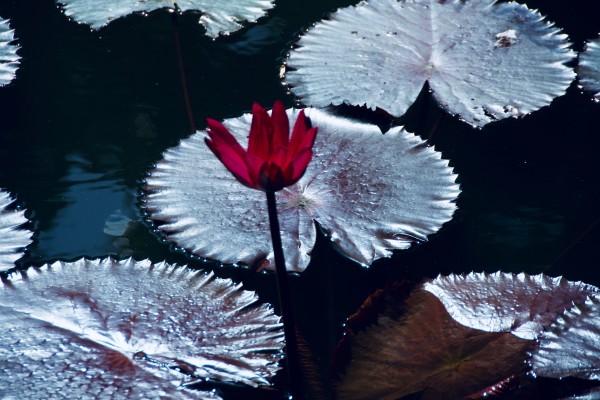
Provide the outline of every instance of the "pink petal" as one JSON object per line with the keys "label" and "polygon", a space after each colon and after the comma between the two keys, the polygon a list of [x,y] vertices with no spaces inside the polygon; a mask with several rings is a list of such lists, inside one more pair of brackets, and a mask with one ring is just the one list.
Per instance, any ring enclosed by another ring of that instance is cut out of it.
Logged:
{"label": "pink petal", "polygon": [[278,165],[282,168],[287,164],[289,164],[288,158],[289,158],[287,149],[283,147],[280,147],[275,149],[273,153],[270,156],[268,160],[269,163],[273,163]]}
{"label": "pink petal", "polygon": [[243,184],[253,188],[255,187],[254,182],[251,178],[246,164],[243,157],[244,152],[242,148],[242,156],[226,142],[223,137],[215,135],[210,139],[205,137],[205,142],[210,149],[224,165],[234,176],[237,179]]}
{"label": "pink petal", "polygon": [[265,190],[278,191],[285,187],[290,185],[292,183],[288,183],[280,166],[272,163],[265,163],[262,167],[259,176],[259,186]]}
{"label": "pink petal", "polygon": [[289,120],[286,111],[285,107],[282,102],[278,100],[274,103],[271,115],[271,119],[273,126],[273,135],[271,147],[272,151],[270,152],[276,151],[280,148],[287,148],[289,141]]}
{"label": "pink petal", "polygon": [[260,184],[260,174],[262,169],[267,162],[260,158],[249,153],[244,155],[244,161],[249,174],[249,177],[254,186],[251,187],[258,189],[263,189]]}
{"label": "pink petal", "polygon": [[237,153],[241,155],[246,152],[243,148],[237,141],[233,135],[219,122],[213,119],[207,118],[206,120],[209,130],[208,128],[207,132],[212,139],[218,136],[223,141],[233,150]]}
{"label": "pink petal", "polygon": [[271,150],[271,141],[273,129],[271,118],[268,114],[258,103],[254,103],[252,111],[253,116],[250,131],[248,145],[248,153],[260,158],[263,160],[267,160]]}
{"label": "pink petal", "polygon": [[306,122],[306,118],[303,109],[298,114],[291,137],[290,142],[288,149],[288,153],[290,156],[290,158],[294,158],[293,154],[297,154],[301,148],[301,144],[305,141],[303,139],[308,130]]}
{"label": "pink petal", "polygon": [[303,148],[298,154],[291,164],[292,168],[292,172],[291,181],[293,183],[297,182],[303,175],[306,169],[312,158],[313,153],[311,148]]}
{"label": "pink petal", "polygon": [[318,131],[318,127],[313,127],[308,130],[303,136],[301,136],[299,145],[297,151],[299,152],[306,148],[310,149],[313,147],[316,136]]}

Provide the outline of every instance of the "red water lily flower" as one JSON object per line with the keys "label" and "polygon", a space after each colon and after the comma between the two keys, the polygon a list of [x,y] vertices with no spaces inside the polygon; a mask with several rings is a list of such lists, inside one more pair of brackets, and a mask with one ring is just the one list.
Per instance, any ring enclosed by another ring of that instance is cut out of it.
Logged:
{"label": "red water lily flower", "polygon": [[252,111],[253,116],[250,131],[247,151],[242,147],[231,133],[218,121],[211,119],[207,119],[209,137],[205,139],[206,144],[232,174],[243,184],[251,188],[267,191],[277,191],[298,181],[304,173],[312,157],[312,149],[317,131],[316,127],[309,128],[307,118],[302,110],[298,115],[290,139],[289,134],[290,129],[287,114],[284,106],[280,101],[276,101],[273,107],[271,117],[259,104],[254,103]]}

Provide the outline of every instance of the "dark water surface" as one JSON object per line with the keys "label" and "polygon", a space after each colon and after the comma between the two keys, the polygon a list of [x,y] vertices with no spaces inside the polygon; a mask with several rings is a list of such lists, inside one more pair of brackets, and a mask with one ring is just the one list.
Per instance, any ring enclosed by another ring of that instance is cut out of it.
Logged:
{"label": "dark water surface", "polygon": [[[171,15],[164,11],[119,19],[98,32],[68,20],[51,0],[1,0],[0,13],[15,29],[22,59],[15,82],[0,90],[0,186],[13,194],[21,207],[27,208],[36,237],[20,265],[37,265],[56,260],[113,255],[182,263],[215,270],[218,275],[242,281],[247,289],[256,290],[264,301],[275,302],[274,277],[191,259],[159,240],[137,206],[140,182],[162,153],[190,133],[182,91]],[[325,367],[346,319],[373,290],[399,278],[421,279],[441,273],[479,271],[547,272],[600,286],[600,207],[598,140],[600,121],[600,107],[574,85],[550,106],[522,119],[498,122],[477,131],[450,116],[444,115],[432,141],[456,169],[462,189],[455,218],[428,242],[375,263],[367,270],[339,254],[320,236],[308,270],[292,281],[300,328]],[[181,46],[195,124],[202,129],[205,117],[222,119],[248,112],[254,100],[268,107],[279,97],[290,106],[295,103],[277,78],[281,57],[301,29],[322,18],[328,12],[357,1],[280,1],[265,19],[217,42],[205,37],[193,12],[179,17]],[[600,20],[588,7],[593,1],[527,1],[530,8],[538,8],[569,35],[576,51],[600,31]],[[423,95],[403,120],[409,129],[425,137],[442,112]]]}

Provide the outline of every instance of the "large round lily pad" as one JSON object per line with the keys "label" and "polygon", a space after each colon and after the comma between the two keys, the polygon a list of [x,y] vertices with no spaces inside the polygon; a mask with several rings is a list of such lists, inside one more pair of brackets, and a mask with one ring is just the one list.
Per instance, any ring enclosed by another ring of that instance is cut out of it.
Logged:
{"label": "large round lily pad", "polygon": [[473,273],[466,275],[457,275],[441,276],[424,284],[424,288],[438,297],[455,320],[468,327],[493,332],[510,332],[524,339],[536,339],[543,330],[548,327],[561,315],[575,304],[585,302],[588,296],[598,294],[598,288],[581,282],[572,282],[560,277],[553,278],[543,274],[535,275],[497,272],[492,274],[480,273]]}
{"label": "large round lily pad", "polygon": [[200,23],[205,26],[208,36],[215,38],[221,34],[228,34],[241,28],[244,21],[253,22],[264,15],[266,11],[273,6],[272,0],[226,0],[222,1],[200,0],[153,0],[149,1],[145,0],[58,0],[63,6],[65,14],[81,23],[89,24],[93,29],[101,28],[113,20],[134,13],[142,13],[164,8],[173,8],[176,4],[181,11],[193,11],[202,12]]}
{"label": "large round lily pad", "polygon": [[31,243],[31,237],[32,233],[28,230],[22,228],[22,226],[29,221],[24,217],[25,211],[17,211],[10,208],[13,201],[9,194],[4,191],[0,190],[0,272],[5,271],[15,266],[14,262],[23,256],[22,249]]}
{"label": "large round lily pad", "polygon": [[70,263],[58,262],[11,275],[0,286],[0,394],[2,398],[51,398],[162,399],[166,398],[205,399],[215,398],[213,394],[186,390],[187,385],[204,378],[257,386],[269,384],[269,380],[279,368],[278,363],[282,356],[283,334],[279,319],[267,305],[258,305],[256,295],[229,281],[183,267],[147,261],[85,260]]}
{"label": "large round lily pad", "polygon": [[531,362],[533,372],[539,376],[555,378],[563,378],[569,376],[587,379],[600,380],[600,299],[596,296],[591,296],[584,303],[575,305],[564,313],[554,324],[541,335],[540,344],[533,352]]}
{"label": "large round lily pad", "polygon": [[593,94],[596,101],[600,101],[600,38],[589,41],[586,45],[586,49],[580,54],[579,59],[578,73],[580,82],[583,88]]}
{"label": "large round lily pad", "polygon": [[[400,127],[393,128],[384,134],[377,126],[338,117],[316,109],[305,109],[306,114],[318,129],[313,158],[305,174],[296,184],[277,192],[277,201],[288,270],[301,271],[308,265],[316,237],[316,220],[342,253],[364,265],[370,265],[374,260],[391,255],[392,249],[406,249],[414,242],[423,242],[451,218],[456,208],[455,201],[459,193],[456,176],[441,155],[419,138]],[[273,269],[270,234],[264,193],[243,186],[227,171],[205,145],[202,133],[196,133],[168,151],[147,178],[145,205],[152,219],[162,222],[159,228],[169,240],[199,256],[216,259],[226,263],[242,262],[251,266],[263,265],[266,260]],[[223,122],[245,148],[251,120],[250,113]],[[298,110],[288,110],[292,125]]]}
{"label": "large round lily pad", "polygon": [[14,44],[14,30],[10,29],[8,20],[0,19],[0,87],[8,84],[14,79],[19,62],[20,57],[17,54],[18,46]]}
{"label": "large round lily pad", "polygon": [[370,0],[339,10],[311,28],[298,40],[287,61],[285,79],[292,91],[307,105],[319,107],[344,103],[382,109],[395,116],[403,115],[428,81],[434,97],[444,109],[476,127],[481,127],[490,122],[509,117],[520,117],[549,104],[556,97],[565,93],[575,75],[572,68],[563,65],[575,56],[563,34],[537,12],[515,2],[497,3],[493,0],[446,1],[430,0]]}

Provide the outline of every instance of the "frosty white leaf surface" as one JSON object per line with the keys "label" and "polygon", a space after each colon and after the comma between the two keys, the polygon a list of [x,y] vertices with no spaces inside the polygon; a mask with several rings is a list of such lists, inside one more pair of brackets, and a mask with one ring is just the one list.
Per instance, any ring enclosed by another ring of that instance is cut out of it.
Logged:
{"label": "frosty white leaf surface", "polygon": [[201,24],[205,26],[208,36],[215,38],[221,34],[228,34],[242,28],[243,21],[254,22],[265,14],[268,9],[272,8],[273,0],[228,0],[222,1],[200,0],[108,0],[57,0],[62,4],[65,14],[78,22],[88,24],[94,29],[101,28],[113,20],[132,13],[150,12],[162,8],[173,8],[176,2],[181,11],[197,11],[202,13],[200,20]]}
{"label": "frosty white leaf surface", "polygon": [[579,282],[572,282],[559,277],[554,278],[542,274],[538,275],[517,274],[497,272],[492,274],[480,273],[473,273],[466,275],[457,275],[441,276],[424,284],[424,289],[432,293],[441,300],[451,316],[461,324],[473,328],[491,332],[510,332],[523,339],[536,339],[543,329],[549,326],[566,310],[570,309],[574,303],[583,303],[589,295],[598,293],[598,288]]}
{"label": "frosty white leaf surface", "polygon": [[600,101],[600,38],[591,41],[586,44],[586,49],[580,54],[579,59],[578,73],[580,82],[583,88],[593,94],[596,101]]}
{"label": "frosty white leaf surface", "polygon": [[14,30],[10,29],[8,20],[0,19],[0,87],[4,86],[11,82],[14,79],[16,71],[18,67],[20,57],[17,54],[18,46],[13,43],[14,39]]}
{"label": "frosty white leaf surface", "polygon": [[[297,183],[277,193],[278,208],[288,270],[303,271],[307,266],[316,236],[315,220],[328,233],[335,244],[344,254],[362,264],[369,265],[376,259],[391,256],[391,249],[406,249],[415,241],[426,241],[428,235],[435,232],[451,218],[456,208],[455,201],[459,193],[456,176],[441,155],[416,136],[399,127],[382,134],[378,127],[334,116],[315,109],[305,109],[306,114],[318,129],[313,158],[305,174]],[[146,206],[154,220],[166,222],[158,227],[173,242],[197,255],[232,263],[240,261],[252,266],[268,259],[272,269],[271,245],[265,194],[241,185],[212,154],[203,141],[203,134],[196,133],[167,152],[147,179]],[[251,119],[250,113],[238,118],[223,122],[242,145],[246,146]],[[288,110],[292,125],[296,118],[298,110]]]}
{"label": "frosty white leaf surface", "polygon": [[493,0],[446,1],[428,0],[373,0],[339,10],[317,24],[301,37],[287,59],[285,81],[305,104],[318,107],[334,104],[366,105],[371,108],[380,108],[395,116],[403,115],[416,98],[425,82],[429,82],[434,97],[444,109],[477,128],[502,118],[522,116],[549,104],[554,98],[563,94],[574,78],[574,70],[563,65],[574,57],[565,36],[544,20],[540,14],[514,2],[494,4]]}
{"label": "frosty white leaf surface", "polygon": [[22,256],[22,249],[31,243],[31,232],[20,227],[28,221],[24,216],[25,211],[15,211],[8,208],[13,201],[9,194],[0,189],[0,272],[15,267],[14,262]]}
{"label": "frosty white leaf surface", "polygon": [[596,296],[591,296],[583,303],[578,304],[566,312],[546,331],[541,336],[539,344],[532,353],[531,364],[533,372],[538,376],[554,378],[562,378],[570,376],[586,379],[600,380],[600,360],[598,356],[600,352],[600,299]]}
{"label": "frosty white leaf surface", "polygon": [[582,393],[578,393],[578,394],[566,397],[561,398],[560,400],[600,400],[600,387],[597,387],[597,386],[590,389],[586,390]]}
{"label": "frosty white leaf surface", "polygon": [[279,319],[267,305],[256,305],[257,298],[254,293],[242,290],[232,282],[183,267],[145,261],[103,259],[99,260],[81,260],[71,263],[57,262],[37,269],[31,268],[21,275],[14,272],[0,289],[0,363],[4,372],[0,375],[0,394],[31,398],[106,398],[115,399],[207,398],[214,395],[185,390],[182,384],[203,378],[238,382],[255,386],[266,384],[278,369],[277,363],[282,356],[283,336]]}

